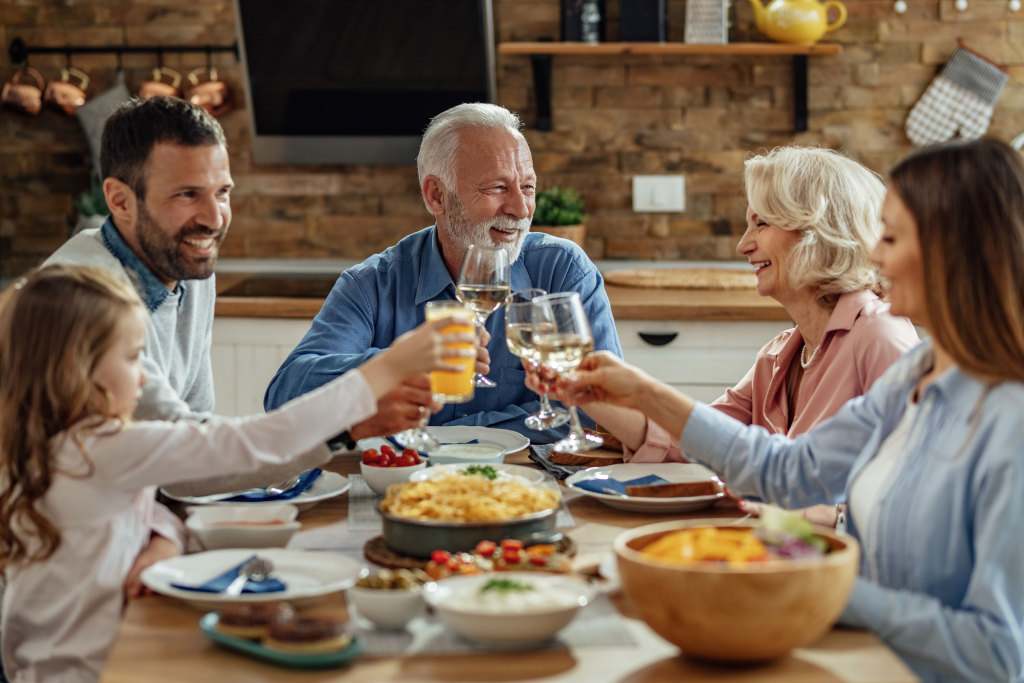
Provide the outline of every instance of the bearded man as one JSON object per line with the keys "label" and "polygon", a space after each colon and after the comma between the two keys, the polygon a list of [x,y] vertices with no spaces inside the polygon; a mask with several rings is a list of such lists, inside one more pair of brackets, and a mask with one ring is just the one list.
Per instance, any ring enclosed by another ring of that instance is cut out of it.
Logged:
{"label": "bearded man", "polygon": [[[469,244],[502,248],[508,252],[512,291],[536,287],[551,292],[579,292],[586,309],[597,348],[622,355],[602,277],[581,248],[569,241],[529,231],[535,208],[536,179],[530,149],[521,131],[518,116],[497,105],[476,103],[459,105],[435,117],[425,131],[417,161],[422,197],[437,224],[403,238],[398,244],[341,274],[308,334],[290,354],[272,380],[264,400],[268,410],[316,388],[360,364],[424,321],[427,301],[456,299],[454,284]],[[394,411],[410,419],[425,414],[428,406],[438,410],[429,421],[436,425],[480,425],[515,430],[538,442],[552,442],[566,433],[567,427],[542,433],[527,429],[523,419],[538,408],[537,396],[525,387],[521,361],[506,348],[503,312],[497,312],[488,319],[489,345],[478,350],[477,371],[498,384],[493,388],[477,388],[472,402],[442,406],[432,405],[427,377],[413,380],[380,401],[378,416],[353,428],[345,438],[356,440],[382,431],[376,421]]]}
{"label": "bearded man", "polygon": [[101,228],[81,231],[57,250],[45,263],[99,265],[132,281],[150,314],[143,362],[148,378],[134,418],[174,420],[186,417],[205,417],[214,407],[213,377],[210,362],[210,348],[216,289],[213,274],[218,251],[231,221],[230,193],[233,186],[224,134],[219,124],[203,110],[177,98],[160,97],[127,102],[111,114],[105,125],[100,148],[104,195],[111,215]]}

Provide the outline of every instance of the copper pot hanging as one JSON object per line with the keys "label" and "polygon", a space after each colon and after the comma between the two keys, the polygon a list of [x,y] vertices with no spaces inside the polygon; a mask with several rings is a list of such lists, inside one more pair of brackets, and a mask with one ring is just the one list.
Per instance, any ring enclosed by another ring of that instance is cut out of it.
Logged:
{"label": "copper pot hanging", "polygon": [[[158,96],[180,97],[181,93],[180,89],[181,77],[180,73],[168,67],[160,66],[155,68],[152,73],[152,80],[148,80],[142,83],[139,93],[139,97],[146,99]],[[172,82],[166,82],[164,78],[170,78]]]}
{"label": "copper pot hanging", "polygon": [[[231,92],[227,84],[219,80],[216,68],[211,66],[204,66],[192,70],[187,76],[191,86],[185,94],[185,98],[191,103],[207,110],[211,115],[218,117],[230,111],[233,107]],[[202,82],[200,78],[204,73],[208,79]]]}
{"label": "copper pot hanging", "polygon": [[[11,81],[6,84],[0,94],[0,104],[10,109],[32,116],[36,115],[41,111],[44,84],[44,80],[37,70],[25,65],[12,76]],[[25,76],[30,76],[36,83],[21,82]]]}
{"label": "copper pot hanging", "polygon": [[[61,80],[51,80],[43,96],[43,101],[70,116],[75,114],[78,108],[86,102],[86,92],[90,79],[85,73],[73,67],[66,67],[61,70]],[[77,84],[71,81],[72,76],[78,80]]]}

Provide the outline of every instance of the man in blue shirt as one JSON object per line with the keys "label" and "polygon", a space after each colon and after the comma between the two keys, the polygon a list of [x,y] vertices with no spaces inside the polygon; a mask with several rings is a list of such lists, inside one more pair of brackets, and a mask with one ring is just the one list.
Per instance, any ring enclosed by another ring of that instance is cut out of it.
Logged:
{"label": "man in blue shirt", "polygon": [[[436,217],[435,225],[407,236],[396,245],[342,273],[309,332],[287,358],[271,382],[265,397],[265,408],[272,409],[337,377],[388,346],[394,338],[424,322],[427,301],[455,299],[455,286],[464,253],[470,244],[502,248],[510,254],[512,291],[536,287],[551,292],[579,292],[589,317],[596,348],[622,355],[601,274],[579,246],[566,240],[528,232],[535,208],[536,177],[531,154],[516,115],[494,104],[462,104],[435,117],[425,132],[417,161],[421,190],[427,209]],[[540,433],[526,428],[523,419],[538,408],[537,396],[524,386],[525,375],[519,359],[509,352],[505,341],[504,313],[502,308],[488,318],[489,343],[479,351],[477,369],[497,384],[496,388],[478,388],[471,402],[443,406],[430,420],[431,424],[487,426],[515,430],[538,442],[552,442],[567,433],[567,427]],[[426,377],[393,391],[381,401],[378,415],[350,430],[353,440],[381,432],[381,425],[396,413],[410,419],[431,403]]]}

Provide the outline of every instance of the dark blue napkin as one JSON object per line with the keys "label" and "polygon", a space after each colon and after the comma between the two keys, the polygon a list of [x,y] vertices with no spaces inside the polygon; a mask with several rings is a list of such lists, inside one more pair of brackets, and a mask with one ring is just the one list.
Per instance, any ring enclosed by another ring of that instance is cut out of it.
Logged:
{"label": "dark blue napkin", "polygon": [[244,494],[227,499],[225,502],[259,502],[282,501],[291,500],[310,488],[323,471],[318,468],[314,468],[302,474],[296,486],[280,494],[272,495],[257,492]]}
{"label": "dark blue napkin", "polygon": [[[170,584],[175,588],[185,590],[209,593],[222,593],[238,575],[241,568],[257,555],[253,555],[223,574],[199,586],[193,586],[178,584]],[[247,581],[243,589],[242,593],[267,593],[285,591],[286,585],[275,578],[267,578],[261,582]]]}
{"label": "dark blue napkin", "polygon": [[656,475],[649,475],[644,477],[638,478],[624,482],[613,479],[592,479],[574,483],[573,486],[597,493],[609,493],[604,489],[609,489],[621,495],[626,495],[625,486],[631,486],[652,485],[669,483],[668,481]]}
{"label": "dark blue napkin", "polygon": [[[405,448],[392,436],[383,437],[396,447],[396,454],[400,455],[402,450]],[[479,439],[472,439],[474,440],[463,442],[441,442],[441,445],[452,445],[456,444],[460,445],[465,444],[475,444],[479,443]],[[418,451],[418,454],[429,458],[429,453],[424,451]]]}

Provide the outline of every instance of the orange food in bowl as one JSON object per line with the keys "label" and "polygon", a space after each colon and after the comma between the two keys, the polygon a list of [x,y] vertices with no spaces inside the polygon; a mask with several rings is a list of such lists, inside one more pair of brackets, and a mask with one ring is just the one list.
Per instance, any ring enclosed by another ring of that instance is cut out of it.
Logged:
{"label": "orange food in bowl", "polygon": [[644,526],[621,534],[614,543],[623,589],[645,622],[662,637],[681,648],[684,654],[698,658],[727,661],[761,661],[781,656],[793,649],[817,640],[828,631],[843,610],[857,574],[860,548],[852,537],[836,535],[833,531],[818,527],[813,531],[829,545],[829,553],[816,558],[742,562],[717,561],[667,562],[663,558],[643,553],[671,534],[685,529],[714,528],[721,531],[749,531],[754,525],[715,527],[719,520],[687,520]]}

